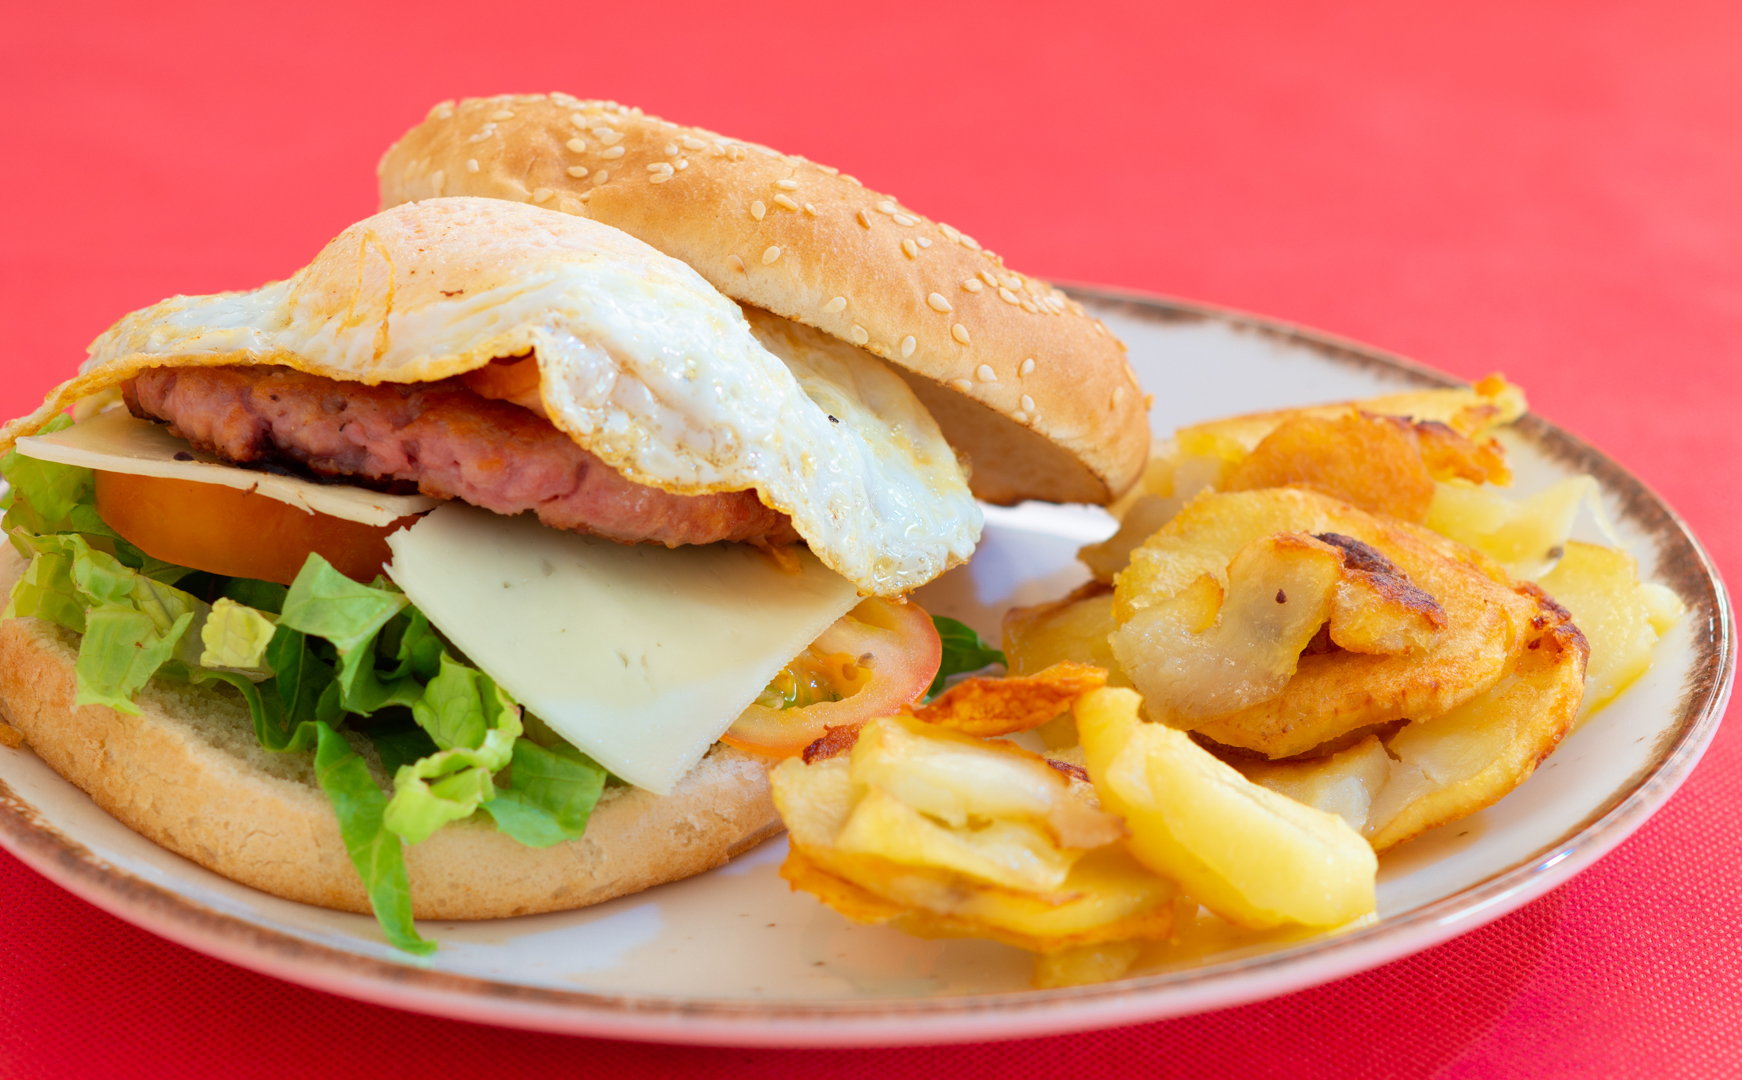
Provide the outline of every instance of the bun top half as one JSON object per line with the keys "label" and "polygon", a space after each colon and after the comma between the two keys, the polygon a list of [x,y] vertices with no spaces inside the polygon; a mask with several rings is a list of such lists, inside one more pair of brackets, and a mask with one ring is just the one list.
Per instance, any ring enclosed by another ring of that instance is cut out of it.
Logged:
{"label": "bun top half", "polygon": [[441,196],[482,196],[527,203],[611,225],[686,263],[723,294],[851,342],[894,365],[928,407],[950,442],[970,458],[975,496],[1006,505],[1024,499],[1105,504],[1136,481],[1146,460],[1149,438],[1145,399],[1118,340],[1076,302],[1043,281],[1017,273],[962,232],[917,213],[826,166],[698,128],[676,125],[623,106],[551,93],[441,103],[387,152],[379,166],[382,207]]}

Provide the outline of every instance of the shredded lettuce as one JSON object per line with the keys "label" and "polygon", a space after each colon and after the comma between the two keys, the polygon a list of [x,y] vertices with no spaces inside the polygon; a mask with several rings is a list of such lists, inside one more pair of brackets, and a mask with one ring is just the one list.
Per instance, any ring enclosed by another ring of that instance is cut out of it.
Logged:
{"label": "shredded lettuce", "polygon": [[[605,769],[565,743],[549,749],[523,737],[522,710],[489,676],[464,662],[391,581],[360,585],[312,554],[290,587],[262,581],[216,578],[151,558],[107,527],[95,508],[95,475],[89,470],[29,459],[13,450],[0,458],[0,471],[11,487],[0,500],[0,525],[29,563],[0,618],[39,616],[81,636],[75,668],[78,704],[101,704],[137,716],[133,696],[153,677],[233,686],[247,704],[257,739],[268,751],[314,753],[317,781],[332,803],[350,860],[362,879],[383,932],[394,946],[421,956],[436,948],[415,931],[402,844],[421,842],[444,824],[478,814],[521,843],[541,847],[580,837],[608,778]],[[342,732],[355,719],[381,717],[360,726],[394,780],[389,795]],[[205,598],[174,587],[190,576]],[[49,431],[71,422],[58,417]]]}
{"label": "shredded lettuce", "polygon": [[606,771],[581,751],[563,742],[545,748],[523,737],[514,743],[510,783],[483,807],[500,829],[522,843],[534,847],[546,847],[581,836],[605,785]]}
{"label": "shredded lettuce", "polygon": [[950,676],[979,670],[993,664],[1006,664],[1006,657],[1004,653],[987,645],[972,628],[954,619],[933,615],[932,620],[941,640],[942,650],[940,667],[927,692],[928,698],[942,693]]}

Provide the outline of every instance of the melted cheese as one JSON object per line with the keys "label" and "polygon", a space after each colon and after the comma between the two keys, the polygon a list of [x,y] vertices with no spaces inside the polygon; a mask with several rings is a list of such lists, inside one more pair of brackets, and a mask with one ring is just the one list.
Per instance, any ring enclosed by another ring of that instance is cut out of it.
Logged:
{"label": "melted cheese", "polygon": [[626,545],[543,527],[529,516],[505,517],[453,502],[388,538],[394,556],[387,572],[417,606],[476,665],[558,733],[627,782],[666,795],[786,663],[858,602],[856,587],[801,550],[801,572],[789,573],[752,546],[719,544],[668,549],[651,545]]}
{"label": "melted cheese", "polygon": [[324,484],[304,479],[241,468],[195,449],[160,426],[117,409],[98,415],[55,433],[18,439],[16,448],[23,456],[95,470],[214,484],[259,494],[304,510],[379,527],[434,508],[440,501],[426,496],[393,496],[346,484]]}

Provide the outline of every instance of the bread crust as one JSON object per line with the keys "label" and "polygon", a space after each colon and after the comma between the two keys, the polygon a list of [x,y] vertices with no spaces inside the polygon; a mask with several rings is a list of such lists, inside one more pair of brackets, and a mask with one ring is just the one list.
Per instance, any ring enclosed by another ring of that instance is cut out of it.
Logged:
{"label": "bread crust", "polygon": [[[77,637],[41,619],[16,618],[0,623],[0,713],[42,760],[116,818],[150,840],[228,878],[283,898],[339,910],[369,914],[368,894],[345,852],[331,804],[316,784],[309,754],[270,754],[255,742],[246,707],[233,690],[175,685],[155,680],[138,695],[139,717],[98,706],[74,706]],[[773,760],[721,746],[664,797],[634,788],[609,788],[580,839],[535,850],[477,821],[451,824],[405,852],[413,914],[422,919],[470,920],[557,911],[586,906],[709,870],[781,831],[766,777]],[[24,564],[8,547],[0,564],[0,589],[10,590]],[[385,776],[366,738],[350,736],[382,782]]]}
{"label": "bread crust", "polygon": [[1126,490],[1142,472],[1149,441],[1146,403],[1119,341],[1076,303],[1046,283],[1006,269],[1001,259],[952,227],[931,220],[827,167],[698,128],[679,126],[615,104],[554,94],[509,96],[442,103],[388,151],[379,165],[382,208],[431,197],[473,195],[527,202],[612,225],[689,264],[723,294],[835,335],[903,368],[934,393],[922,393],[951,443],[971,457],[975,495],[1005,505],[1026,498],[1104,503]]}

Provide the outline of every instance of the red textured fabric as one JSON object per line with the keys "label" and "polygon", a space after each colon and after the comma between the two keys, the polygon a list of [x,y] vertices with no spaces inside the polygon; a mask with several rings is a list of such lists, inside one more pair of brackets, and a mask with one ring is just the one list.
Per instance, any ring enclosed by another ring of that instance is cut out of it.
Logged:
{"label": "red textured fabric", "polygon": [[[1467,377],[1501,369],[1529,390],[1534,406],[1630,465],[1685,515],[1732,580],[1742,579],[1742,535],[1734,486],[1742,424],[1742,8],[1727,2],[1054,4],[704,5],[366,5],[322,1],[287,5],[12,5],[0,33],[0,101],[6,105],[0,209],[0,414],[25,412],[118,314],[171,294],[248,287],[299,268],[334,232],[374,209],[374,162],[391,140],[444,96],[549,89],[612,98],[830,162],[983,239],[1021,270],[1199,298],[1284,317],[1378,344]],[[281,984],[157,940],[85,905],[0,854],[0,1076],[591,1075],[769,1077],[1289,1076],[1711,1076],[1736,1073],[1742,1012],[1737,803],[1742,735],[1726,727],[1684,790],[1636,837],[1575,881],[1507,919],[1427,953],[1320,989],[1207,1016],[1028,1043],[873,1051],[744,1051],[642,1046],[511,1032],[403,1014]]]}

